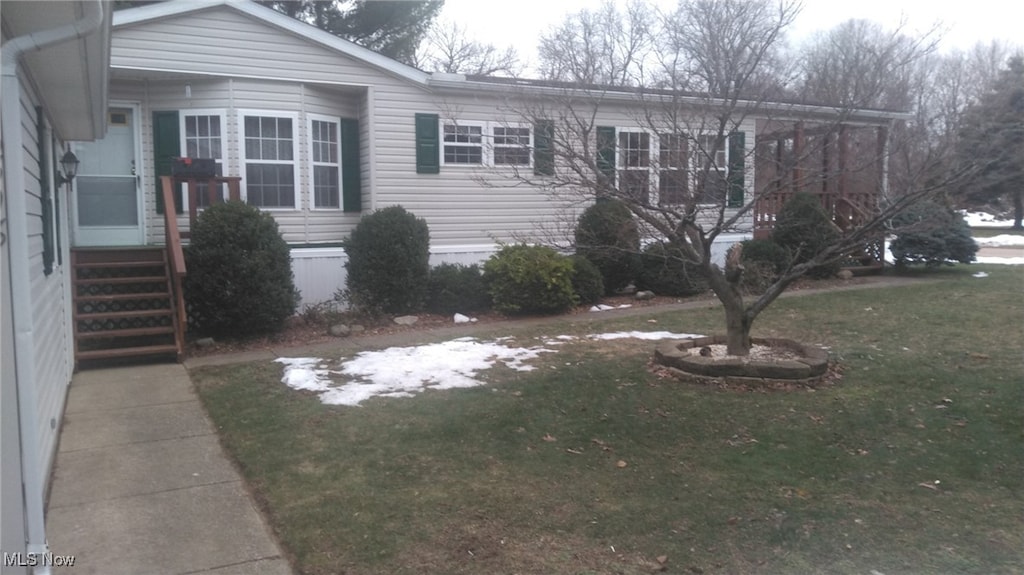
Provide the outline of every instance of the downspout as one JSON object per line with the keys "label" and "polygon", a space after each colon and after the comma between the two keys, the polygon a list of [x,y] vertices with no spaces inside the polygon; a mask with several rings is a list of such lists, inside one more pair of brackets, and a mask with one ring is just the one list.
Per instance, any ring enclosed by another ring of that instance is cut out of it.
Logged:
{"label": "downspout", "polygon": [[[101,0],[83,5],[83,17],[70,24],[13,38],[2,45],[2,91],[6,96],[2,102],[2,139],[5,159],[4,188],[7,192],[7,240],[9,244],[8,274],[11,290],[15,353],[15,371],[17,380],[19,423],[21,428],[22,480],[26,512],[27,552],[39,556],[49,551],[46,537],[43,480],[38,442],[39,424],[36,383],[31,281],[29,261],[30,257],[21,117],[21,88],[18,76],[18,66],[21,56],[65,41],[83,38],[99,30],[103,22],[104,9]],[[49,575],[50,566],[39,566],[32,571],[40,575]]]}

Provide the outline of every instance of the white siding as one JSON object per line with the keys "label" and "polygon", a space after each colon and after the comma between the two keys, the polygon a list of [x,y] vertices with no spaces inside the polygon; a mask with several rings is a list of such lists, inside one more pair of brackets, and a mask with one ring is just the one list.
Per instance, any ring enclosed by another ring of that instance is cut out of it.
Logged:
{"label": "white siding", "polygon": [[[65,296],[69,288],[68,268],[58,266],[55,259],[53,271],[47,276],[44,271],[43,256],[43,227],[38,138],[35,107],[40,100],[28,88],[28,79],[23,77],[21,95],[26,206],[29,240],[29,258],[31,295],[32,331],[35,365],[35,390],[38,413],[38,428],[31,431],[37,434],[42,476],[47,477],[55,453],[60,421],[62,416],[67,389],[73,369],[68,353],[71,327],[67,320],[69,303]],[[62,243],[67,241],[64,234]]]}
{"label": "white siding", "polygon": [[115,68],[141,69],[235,77],[274,78],[301,82],[370,85],[376,85],[382,72],[330,49],[283,30],[255,20],[228,7],[218,7],[204,11],[117,28],[113,33],[111,66]]}

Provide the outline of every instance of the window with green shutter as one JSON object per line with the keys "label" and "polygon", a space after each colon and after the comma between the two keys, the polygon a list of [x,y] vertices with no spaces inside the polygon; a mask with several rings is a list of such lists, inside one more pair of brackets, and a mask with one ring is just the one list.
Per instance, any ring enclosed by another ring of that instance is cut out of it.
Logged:
{"label": "window with green shutter", "polygon": [[37,120],[37,157],[39,172],[40,200],[41,204],[41,221],[43,245],[43,256],[44,274],[48,276],[53,272],[55,257],[54,233],[55,229],[54,214],[50,184],[51,173],[48,166],[46,149],[48,140],[46,132],[45,118],[42,107],[36,106]]}
{"label": "window with green shutter", "polygon": [[729,134],[728,141],[729,156],[728,161],[728,207],[742,207],[745,202],[745,132],[739,131],[734,131]]}
{"label": "window with green shutter", "polygon": [[438,174],[440,170],[439,145],[439,116],[435,114],[416,113],[415,117],[416,171],[421,174]]}
{"label": "window with green shutter", "polygon": [[359,212],[362,208],[361,202],[362,198],[361,181],[359,120],[342,118],[340,122],[342,177],[342,196],[343,212]]}
{"label": "window with green shutter", "polygon": [[535,123],[534,130],[534,175],[554,176],[554,122],[550,120],[540,120]]}
{"label": "window with green shutter", "polygon": [[[179,115],[177,111],[155,111],[153,115],[153,134],[154,166],[156,185],[156,205],[157,213],[164,214],[163,196],[160,176],[171,176],[173,159],[180,155],[180,138]],[[183,213],[183,195],[181,186],[176,186],[174,191],[175,213]]]}

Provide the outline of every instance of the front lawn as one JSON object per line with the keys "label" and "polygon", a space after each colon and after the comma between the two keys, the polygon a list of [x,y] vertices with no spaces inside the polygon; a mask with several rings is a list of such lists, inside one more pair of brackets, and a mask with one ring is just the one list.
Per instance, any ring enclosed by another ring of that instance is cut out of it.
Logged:
{"label": "front lawn", "polygon": [[[841,292],[778,300],[755,324],[755,335],[778,335],[829,346],[843,369],[839,384],[814,391],[755,393],[700,387],[657,376],[648,369],[654,342],[572,340],[528,363],[539,368],[527,373],[499,366],[483,373],[487,386],[422,393],[412,398],[374,398],[359,407],[325,406],[313,394],[292,390],[281,383],[282,365],[266,362],[194,370],[191,375],[228,451],[236,460],[298,570],[305,574],[668,573],[1024,573],[1024,415],[1022,267],[973,265],[924,274],[936,280],[908,287]],[[512,333],[519,345],[541,345],[536,337],[636,329],[718,333],[722,322],[720,309],[662,313],[652,307],[650,315],[584,326],[564,317],[538,331]]]}

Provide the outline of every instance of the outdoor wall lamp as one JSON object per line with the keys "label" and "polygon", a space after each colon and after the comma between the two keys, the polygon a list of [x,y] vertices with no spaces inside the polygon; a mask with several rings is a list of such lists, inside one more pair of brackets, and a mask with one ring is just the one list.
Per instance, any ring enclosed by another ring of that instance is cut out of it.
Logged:
{"label": "outdoor wall lamp", "polygon": [[70,183],[76,175],[79,164],[80,163],[78,159],[69,149],[65,152],[60,161],[62,172],[58,173],[58,185],[62,185],[66,183]]}

